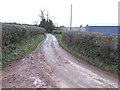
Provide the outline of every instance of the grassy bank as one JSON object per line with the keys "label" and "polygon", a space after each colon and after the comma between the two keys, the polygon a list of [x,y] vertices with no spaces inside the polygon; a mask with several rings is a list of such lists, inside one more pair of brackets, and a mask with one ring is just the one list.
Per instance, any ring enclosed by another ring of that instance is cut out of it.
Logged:
{"label": "grassy bank", "polygon": [[[87,61],[92,64],[96,66],[101,67],[104,69],[116,74],[118,74],[118,66],[116,61],[116,64],[110,63],[106,63],[106,62],[110,62],[111,62],[110,58],[109,60],[105,62],[104,61],[103,62],[101,58],[104,58],[99,56],[93,56],[88,54],[92,54],[86,51],[81,49],[82,50],[78,49],[78,46],[75,46],[73,42],[73,44],[67,44],[73,41],[68,42],[68,43],[64,41],[63,34],[55,34],[55,36],[56,36],[58,40],[60,45],[67,51],[76,56],[79,58],[83,58],[82,59]],[[71,36],[68,38],[73,39],[73,37]],[[99,52],[98,52],[99,54],[101,53]],[[79,39],[78,41],[80,42]],[[78,39],[77,37],[76,39]]]}
{"label": "grassy bank", "polygon": [[5,64],[6,64],[14,60],[21,58],[24,54],[33,50],[34,50],[41,41],[44,40],[45,36],[44,35],[40,35],[31,39],[28,39],[22,40],[19,42],[12,43],[10,46],[13,48],[7,48],[2,51],[2,63]]}
{"label": "grassy bank", "polygon": [[36,48],[37,45],[43,40],[45,36],[44,37],[45,33],[45,29],[43,28],[31,25],[21,25],[17,24],[3,23],[2,26],[2,63],[5,64],[9,63],[11,61],[21,58],[23,54],[27,53],[27,52],[31,51]]}

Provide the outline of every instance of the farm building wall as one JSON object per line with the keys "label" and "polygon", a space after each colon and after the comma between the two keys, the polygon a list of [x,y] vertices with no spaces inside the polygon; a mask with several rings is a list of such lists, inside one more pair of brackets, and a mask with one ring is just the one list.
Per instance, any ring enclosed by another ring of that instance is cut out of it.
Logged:
{"label": "farm building wall", "polygon": [[120,32],[118,28],[118,26],[88,26],[88,24],[85,28],[87,32],[94,32],[107,33],[111,33],[118,34],[119,33],[120,35]]}

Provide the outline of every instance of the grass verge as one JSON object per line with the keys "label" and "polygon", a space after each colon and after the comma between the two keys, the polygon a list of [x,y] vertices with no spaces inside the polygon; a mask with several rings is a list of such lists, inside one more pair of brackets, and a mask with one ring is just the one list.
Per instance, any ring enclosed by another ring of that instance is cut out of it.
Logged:
{"label": "grass verge", "polygon": [[99,58],[96,58],[88,57],[84,55],[85,51],[80,51],[78,52],[77,48],[76,48],[73,46],[74,47],[66,45],[62,40],[63,36],[62,38],[62,34],[55,34],[56,38],[57,38],[59,43],[61,46],[62,47],[67,51],[75,56],[77,56],[77,57],[85,60],[95,66],[100,67],[106,70],[115,74],[118,74],[120,71],[117,69],[119,68],[113,65],[112,67],[110,64],[110,66],[106,64],[105,63],[100,61]]}
{"label": "grass verge", "polygon": [[[17,59],[21,58],[22,55],[35,49],[39,43],[43,40],[44,40],[45,36],[44,35],[40,35],[38,36],[33,38],[28,40],[28,39],[21,40],[21,41],[10,44],[8,48],[6,48],[3,50],[2,51],[2,64],[4,65],[8,63]],[[13,48],[10,48],[11,47]]]}

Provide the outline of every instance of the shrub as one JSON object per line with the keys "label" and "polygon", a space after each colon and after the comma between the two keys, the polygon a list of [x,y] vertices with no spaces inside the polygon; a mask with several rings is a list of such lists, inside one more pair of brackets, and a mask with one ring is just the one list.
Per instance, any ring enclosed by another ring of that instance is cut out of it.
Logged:
{"label": "shrub", "polygon": [[61,30],[53,30],[53,32],[51,33],[56,34],[62,34],[63,31]]}
{"label": "shrub", "polygon": [[68,46],[72,47],[73,50],[77,50],[75,51],[78,52],[88,57],[91,57],[96,59],[100,61],[101,62],[105,63],[106,65],[117,66],[118,64],[118,35],[116,34],[106,34],[100,33],[88,32],[72,31],[66,31],[64,32],[63,33],[63,37],[62,41]]}
{"label": "shrub", "polygon": [[8,46],[10,46],[8,45],[15,42],[19,42],[19,40],[26,39],[30,39],[41,34],[44,34],[45,33],[45,29],[39,27],[33,26],[24,25],[10,24],[2,24],[2,45],[3,49]]}
{"label": "shrub", "polygon": [[45,29],[35,26],[25,25],[12,24],[8,24],[4,23],[6,24],[2,24],[2,58],[3,64],[5,64],[10,61],[14,60],[21,56],[22,54],[27,52],[28,51],[33,50],[33,48],[35,48],[42,39],[44,39],[42,34],[45,34]]}

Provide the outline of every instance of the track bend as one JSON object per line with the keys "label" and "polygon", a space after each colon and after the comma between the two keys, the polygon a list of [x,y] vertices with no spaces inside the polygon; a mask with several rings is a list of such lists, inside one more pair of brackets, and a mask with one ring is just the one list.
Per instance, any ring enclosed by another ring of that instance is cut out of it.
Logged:
{"label": "track bend", "polygon": [[60,47],[57,40],[54,35],[49,34],[45,35],[47,36],[45,40],[40,44],[38,46],[35,50],[28,54],[23,58],[14,62],[10,65],[6,66],[8,67],[3,68],[3,87],[20,87],[24,88],[27,87],[32,88],[51,87],[56,88],[54,87],[61,88],[117,88],[118,86],[118,80],[117,76],[116,76],[98,68],[87,63],[73,56]]}

